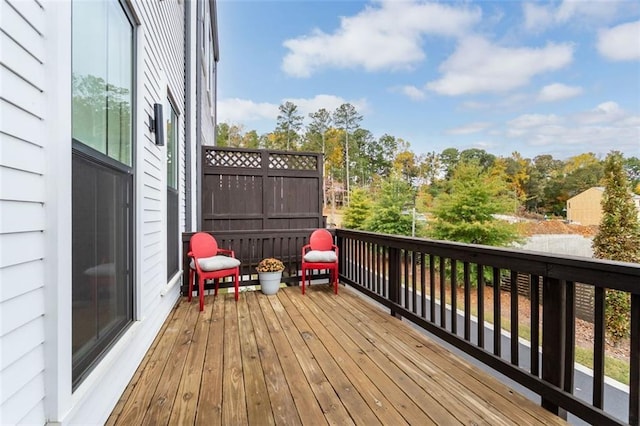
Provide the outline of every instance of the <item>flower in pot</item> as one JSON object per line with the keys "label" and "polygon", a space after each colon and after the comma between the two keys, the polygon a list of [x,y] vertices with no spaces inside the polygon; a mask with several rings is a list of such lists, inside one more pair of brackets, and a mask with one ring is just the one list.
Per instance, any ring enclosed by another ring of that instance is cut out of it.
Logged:
{"label": "flower in pot", "polygon": [[283,262],[278,259],[274,258],[266,258],[261,260],[256,268],[258,272],[282,272],[285,268]]}
{"label": "flower in pot", "polygon": [[258,273],[261,286],[261,291],[265,294],[275,294],[279,289],[283,270],[285,269],[283,262],[275,258],[266,258],[260,261],[256,269]]}

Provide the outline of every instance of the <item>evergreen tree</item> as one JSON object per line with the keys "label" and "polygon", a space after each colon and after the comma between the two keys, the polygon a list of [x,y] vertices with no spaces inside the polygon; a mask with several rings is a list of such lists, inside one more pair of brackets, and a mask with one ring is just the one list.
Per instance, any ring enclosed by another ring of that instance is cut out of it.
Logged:
{"label": "evergreen tree", "polygon": [[367,192],[364,189],[359,188],[352,190],[351,197],[351,204],[345,209],[342,223],[342,227],[349,229],[364,230],[365,228],[365,223],[371,212],[371,201]]}
{"label": "evergreen tree", "polygon": [[277,131],[286,142],[286,150],[290,150],[296,148],[296,142],[298,138],[298,132],[302,126],[303,116],[298,114],[298,107],[293,103],[288,101],[279,106],[280,113],[277,118]]}
{"label": "evergreen tree", "polygon": [[[345,143],[345,170],[346,174],[345,185],[346,193],[349,194],[350,184],[350,173],[349,144],[349,136],[350,132],[358,128],[360,122],[364,118],[357,111],[353,105],[349,103],[346,103],[339,106],[335,111],[332,118],[335,126],[343,130],[346,138]],[[348,195],[347,197],[347,205],[349,204]]]}
{"label": "evergreen tree", "polygon": [[[636,263],[640,263],[640,223],[638,219],[638,212],[633,202],[628,179],[623,167],[623,156],[618,152],[612,152],[607,156],[604,166],[604,178],[605,188],[602,201],[603,214],[598,232],[593,241],[594,256],[597,258]],[[630,329],[630,294],[623,292],[607,290],[606,295],[606,312],[607,328],[613,341],[617,341],[628,336]]]}
{"label": "evergreen tree", "polygon": [[367,231],[389,234],[410,236],[412,231],[412,219],[411,215],[406,213],[408,207],[413,205],[413,191],[410,185],[396,177],[392,177],[382,183],[381,192],[374,206],[373,211],[369,219],[364,225]]}
{"label": "evergreen tree", "polygon": [[433,215],[437,219],[431,224],[428,234],[432,237],[437,239],[495,246],[506,245],[517,240],[518,236],[514,227],[506,222],[494,218],[494,214],[512,210],[513,200],[508,198],[508,191],[506,183],[499,175],[492,175],[483,171],[481,166],[476,163],[461,163],[454,169],[451,181],[451,193],[440,193],[434,201]]}

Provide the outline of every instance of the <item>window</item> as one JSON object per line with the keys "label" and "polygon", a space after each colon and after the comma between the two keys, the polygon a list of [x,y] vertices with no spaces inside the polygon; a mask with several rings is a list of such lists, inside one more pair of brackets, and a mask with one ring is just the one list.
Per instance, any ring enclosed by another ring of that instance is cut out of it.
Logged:
{"label": "window", "polygon": [[133,319],[132,237],[133,151],[132,113],[133,109],[133,36],[133,27],[126,11],[117,0],[96,2],[74,1],[72,7],[72,127],[73,131],[72,172],[72,377],[74,389],[83,380]]}
{"label": "window", "polygon": [[163,108],[166,113],[165,125],[166,137],[167,173],[167,279],[169,280],[179,269],[179,220],[178,169],[179,162],[178,153],[178,116],[170,99],[168,97]]}

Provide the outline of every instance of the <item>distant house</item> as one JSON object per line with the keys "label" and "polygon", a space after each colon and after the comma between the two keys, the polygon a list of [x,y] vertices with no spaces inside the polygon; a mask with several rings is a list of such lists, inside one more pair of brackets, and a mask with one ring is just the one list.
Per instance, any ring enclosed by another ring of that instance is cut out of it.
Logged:
{"label": "distant house", "polygon": [[[602,218],[602,208],[601,204],[604,191],[604,187],[592,187],[567,200],[567,220],[587,226],[592,225],[599,225]],[[634,194],[633,201],[638,211],[638,215],[640,219],[640,196]]]}
{"label": "distant house", "polygon": [[195,207],[200,184],[196,166],[200,144],[214,144],[216,85],[218,50],[215,0],[117,0],[71,1],[7,0],[0,2],[2,48],[0,52],[0,290],[0,384],[0,424],[102,424],[106,420],[178,298],[182,274],[181,232],[195,230],[200,219]]}

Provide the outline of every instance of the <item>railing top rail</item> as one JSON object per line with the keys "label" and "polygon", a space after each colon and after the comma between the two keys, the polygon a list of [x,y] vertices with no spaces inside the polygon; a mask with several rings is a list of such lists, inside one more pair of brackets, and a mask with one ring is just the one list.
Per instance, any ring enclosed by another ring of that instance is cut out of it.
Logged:
{"label": "railing top rail", "polygon": [[640,264],[622,262],[573,256],[544,253],[529,251],[513,248],[496,247],[393,235],[381,234],[353,230],[337,229],[335,234],[339,237],[354,238],[362,241],[379,244],[394,248],[422,252],[466,262],[474,263],[563,280],[588,283],[598,286],[621,290],[634,294],[640,294]]}

